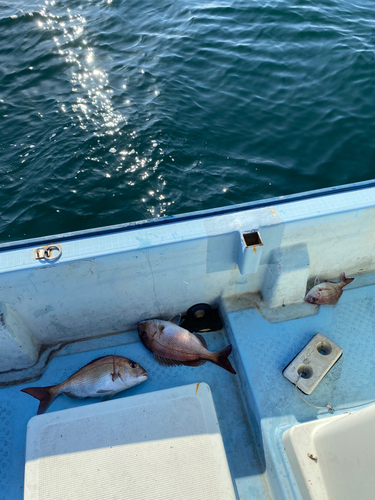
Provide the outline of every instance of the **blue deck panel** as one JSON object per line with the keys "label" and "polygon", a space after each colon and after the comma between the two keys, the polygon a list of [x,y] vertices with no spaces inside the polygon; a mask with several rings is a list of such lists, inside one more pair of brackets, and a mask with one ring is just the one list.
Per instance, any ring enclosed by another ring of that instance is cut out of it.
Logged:
{"label": "blue deck panel", "polygon": [[[294,386],[282,374],[283,370],[316,333],[320,332],[343,348],[343,355],[323,379],[310,396],[304,396],[309,403],[316,406],[324,407],[330,402],[334,408],[344,408],[368,403],[375,400],[375,383],[374,370],[375,348],[375,315],[374,286],[369,286],[345,291],[337,306],[321,306],[318,314],[310,317],[272,324],[267,322],[256,310],[250,309],[227,313],[227,330],[233,342],[241,380],[248,382],[242,386],[250,408],[254,412],[256,431],[262,435],[263,455],[262,459],[267,465],[267,472],[271,478],[277,498],[301,498],[291,473],[281,441],[281,436],[286,429],[299,423],[329,416],[333,414],[326,409],[316,409],[310,407],[297,398]],[[349,410],[334,411],[335,415]]]}
{"label": "blue deck panel", "polygon": [[[209,362],[200,367],[164,367],[159,365],[141,343],[137,341],[117,348],[116,354],[128,357],[138,362],[147,370],[149,377],[146,382],[117,395],[118,398],[199,382],[206,382],[211,388],[230,469],[239,499],[265,499],[269,498],[262,468],[256,452],[238,387],[238,378],[219,367]],[[38,401],[19,390],[24,387],[53,385],[62,381],[90,361],[104,355],[108,355],[114,353],[114,348],[110,347],[84,352],[70,354],[80,346],[73,344],[50,362],[39,380],[6,388],[0,389],[0,439],[1,443],[0,460],[0,500],[21,500],[23,496],[23,486],[26,428],[28,420],[35,415],[38,407]],[[50,412],[98,402],[97,398],[85,401],[72,399],[59,395],[47,411]],[[228,343],[223,331],[205,334],[210,350],[219,350]],[[103,339],[103,343],[108,344],[109,339]],[[96,345],[101,341],[95,339]],[[85,345],[90,345],[86,340]]]}
{"label": "blue deck panel", "polygon": [[[301,498],[286,458],[281,439],[282,433],[292,425],[329,416],[330,412],[309,407],[297,398],[294,386],[282,376],[282,370],[304,346],[316,332],[320,332],[343,348],[343,355],[310,396],[304,396],[312,404],[323,407],[329,402],[337,408],[366,403],[375,399],[375,379],[373,375],[373,363],[375,347],[375,300],[375,285],[344,291],[338,306],[322,306],[315,316],[273,324],[268,323],[254,308],[233,312],[224,312],[228,334],[233,344],[235,359],[234,365],[238,373],[236,377],[209,362],[201,367],[164,367],[157,364],[153,357],[137,339],[135,333],[72,344],[64,348],[48,365],[38,381],[0,389],[0,500],[21,500],[23,496],[23,484],[26,426],[29,419],[37,413],[38,401],[19,391],[23,387],[52,385],[60,382],[93,359],[113,353],[115,344],[128,338],[130,343],[118,346],[116,353],[134,359],[147,369],[150,378],[145,383],[119,394],[118,398],[204,381],[211,387],[232,477],[240,499],[292,498],[296,500]],[[87,405],[98,400],[74,400],[60,395],[51,405],[49,412],[66,409],[78,405]],[[210,350],[218,350],[227,344],[226,331],[205,334]],[[269,479],[274,487],[274,497],[269,491]],[[249,402],[250,412],[245,409],[243,397]],[[96,349],[79,352],[81,348],[88,349],[92,345]]]}

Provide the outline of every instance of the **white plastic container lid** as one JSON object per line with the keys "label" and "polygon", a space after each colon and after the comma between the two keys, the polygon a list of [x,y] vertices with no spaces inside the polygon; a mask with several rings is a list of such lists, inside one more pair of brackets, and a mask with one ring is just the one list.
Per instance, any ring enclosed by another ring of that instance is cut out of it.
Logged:
{"label": "white plastic container lid", "polygon": [[283,443],[291,466],[301,493],[304,500],[332,500],[336,499],[345,500],[373,500],[375,496],[375,476],[374,472],[375,452],[375,404],[363,409],[297,425],[287,430],[283,435]]}
{"label": "white plastic container lid", "polygon": [[27,432],[24,499],[29,500],[102,500],[106,499],[137,500],[203,500],[222,499],[228,500],[236,498],[228,466],[210,389],[207,384],[201,383],[109,401],[46,414],[34,417],[29,421]]}

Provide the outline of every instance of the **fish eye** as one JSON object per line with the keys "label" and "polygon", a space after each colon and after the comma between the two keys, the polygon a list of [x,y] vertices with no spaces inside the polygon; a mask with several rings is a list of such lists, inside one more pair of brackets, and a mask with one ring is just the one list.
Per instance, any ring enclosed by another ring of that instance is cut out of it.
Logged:
{"label": "fish eye", "polygon": [[144,338],[145,338],[147,334],[146,331],[142,331],[141,333],[141,337]]}
{"label": "fish eye", "polygon": [[134,369],[135,368],[139,365],[138,364],[133,362],[134,361],[130,361],[130,367]]}

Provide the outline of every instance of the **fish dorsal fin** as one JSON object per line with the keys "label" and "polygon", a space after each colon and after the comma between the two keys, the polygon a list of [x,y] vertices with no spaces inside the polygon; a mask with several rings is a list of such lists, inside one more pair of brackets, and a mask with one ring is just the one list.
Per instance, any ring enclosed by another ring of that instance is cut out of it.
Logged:
{"label": "fish dorsal fin", "polygon": [[73,377],[79,372],[87,368],[91,365],[93,365],[93,364],[103,360],[106,358],[107,358],[109,362],[110,357],[109,355],[105,355],[95,359],[89,362],[74,373],[73,373],[71,377]]}
{"label": "fish dorsal fin", "polygon": [[81,368],[81,369],[86,367],[94,363],[107,357],[107,355],[103,356],[102,356],[93,360],[89,362]]}
{"label": "fish dorsal fin", "polygon": [[174,366],[183,365],[183,362],[177,360],[173,360],[165,357],[154,354],[154,357],[158,363],[164,366]]}
{"label": "fish dorsal fin", "polygon": [[180,325],[182,321],[182,315],[180,314],[178,314],[176,315],[171,318],[170,318],[169,322],[176,324],[177,326],[181,326]]}
{"label": "fish dorsal fin", "polygon": [[188,366],[200,366],[202,365],[207,361],[203,359],[201,360],[187,361],[183,362],[183,361],[174,360],[160,356],[154,354],[154,357],[159,364],[163,366],[179,366],[183,365]]}
{"label": "fish dorsal fin", "polygon": [[314,281],[314,285],[316,286],[316,285],[320,284],[320,281],[318,277],[316,277]]}
{"label": "fish dorsal fin", "polygon": [[112,377],[112,381],[115,381],[119,376],[118,370],[117,372],[116,369],[116,350],[118,349],[115,349],[115,351],[113,355],[113,368]]}
{"label": "fish dorsal fin", "polygon": [[196,336],[203,346],[204,347],[207,349],[208,348],[207,345],[206,341],[202,335],[198,333],[192,333]]}

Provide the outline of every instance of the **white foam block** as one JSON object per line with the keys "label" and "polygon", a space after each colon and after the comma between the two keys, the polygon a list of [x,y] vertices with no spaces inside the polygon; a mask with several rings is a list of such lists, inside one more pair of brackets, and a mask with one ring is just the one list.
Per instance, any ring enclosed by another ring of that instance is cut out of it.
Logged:
{"label": "white foam block", "polygon": [[29,500],[93,500],[115,499],[128,500],[189,500],[236,499],[210,389],[206,383],[199,383],[198,390],[196,384],[89,405],[33,417],[29,422],[27,431],[24,499]]}

